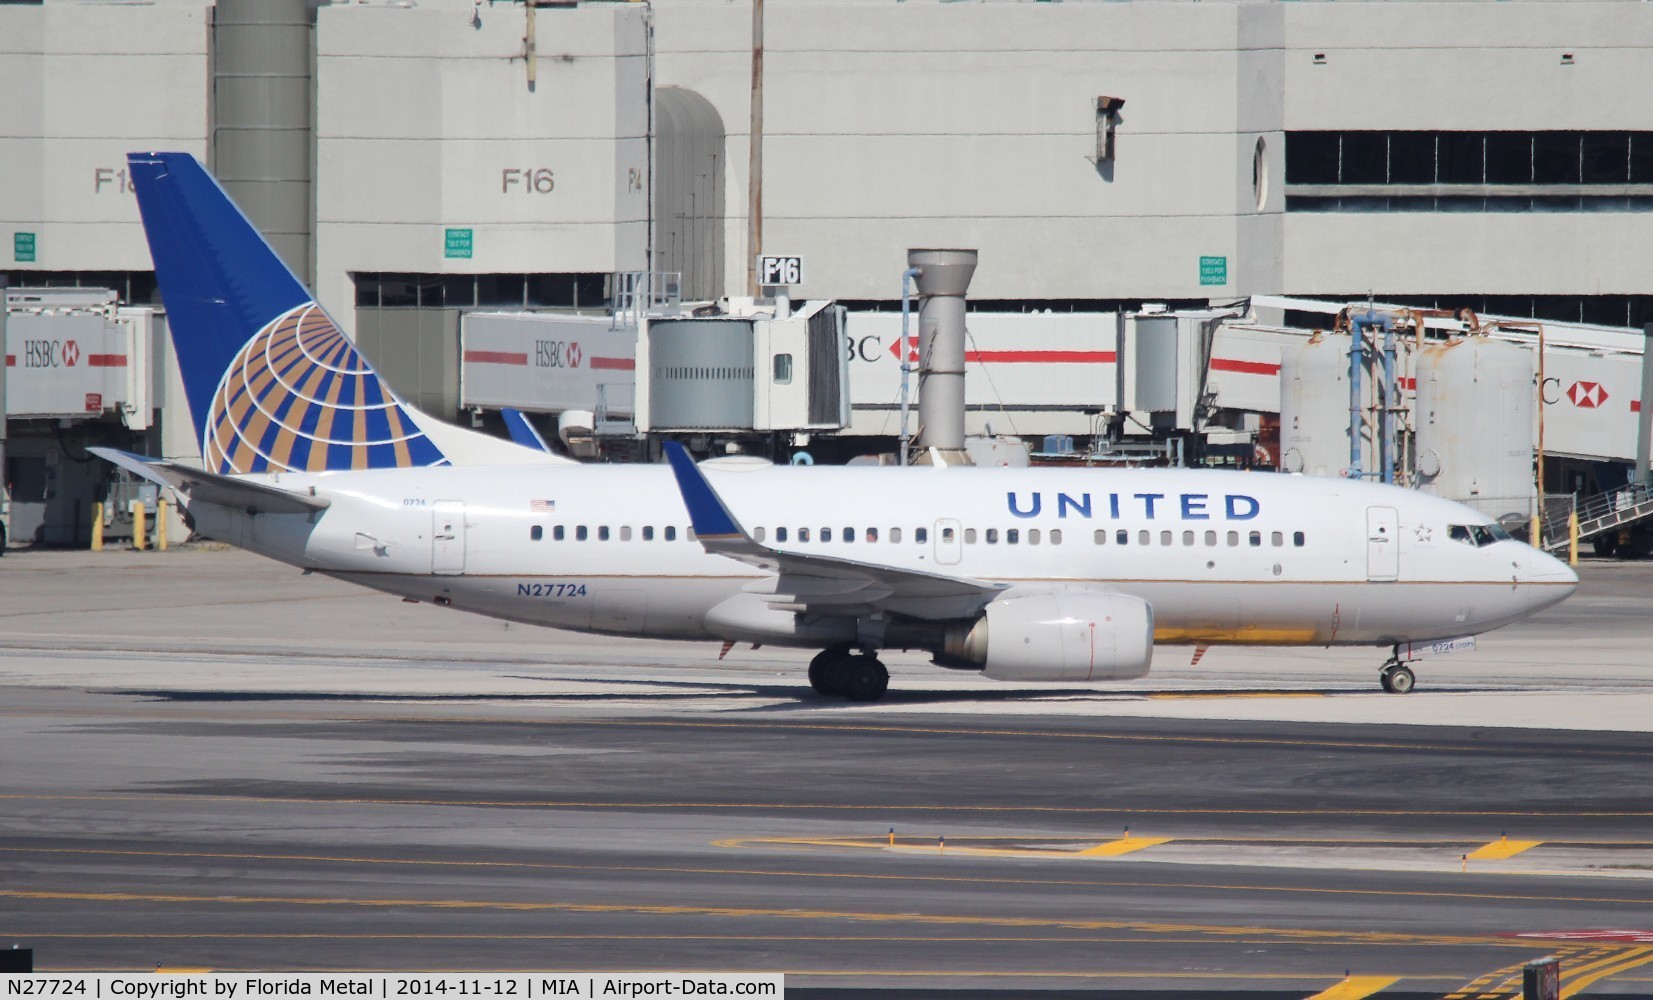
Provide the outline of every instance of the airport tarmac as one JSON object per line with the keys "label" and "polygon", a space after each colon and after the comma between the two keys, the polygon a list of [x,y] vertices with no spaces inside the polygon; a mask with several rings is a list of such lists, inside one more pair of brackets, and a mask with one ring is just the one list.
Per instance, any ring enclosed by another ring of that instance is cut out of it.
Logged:
{"label": "airport tarmac", "polygon": [[1572,993],[1653,996],[1653,624],[1653,565],[1589,561],[1576,597],[1528,622],[1482,638],[1477,651],[1424,662],[1412,695],[1377,692],[1378,650],[1210,650],[1196,667],[1185,649],[1161,649],[1148,679],[1103,685],[1005,686],[893,654],[891,695],[871,707],[820,698],[806,688],[803,652],[631,641],[568,635],[407,604],[229,550],[190,546],[172,553],[11,551],[0,566],[0,943],[35,947],[39,969],[268,969],[515,970],[681,969],[786,971],[790,988],[1158,991],[1158,995],[1519,997],[1521,963],[1556,953]]}

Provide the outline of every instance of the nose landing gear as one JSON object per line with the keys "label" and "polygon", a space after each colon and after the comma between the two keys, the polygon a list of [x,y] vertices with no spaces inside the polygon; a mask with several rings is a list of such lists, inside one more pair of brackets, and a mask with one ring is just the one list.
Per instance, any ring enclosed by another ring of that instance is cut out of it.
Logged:
{"label": "nose landing gear", "polygon": [[1379,675],[1380,685],[1385,692],[1396,694],[1406,694],[1413,690],[1416,680],[1413,671],[1407,666],[1397,660],[1391,660],[1380,669]]}
{"label": "nose landing gear", "polygon": [[871,649],[857,649],[847,646],[839,646],[823,651],[811,661],[808,673],[811,686],[816,692],[826,696],[845,697],[852,701],[869,702],[877,701],[886,693],[889,680],[888,672]]}

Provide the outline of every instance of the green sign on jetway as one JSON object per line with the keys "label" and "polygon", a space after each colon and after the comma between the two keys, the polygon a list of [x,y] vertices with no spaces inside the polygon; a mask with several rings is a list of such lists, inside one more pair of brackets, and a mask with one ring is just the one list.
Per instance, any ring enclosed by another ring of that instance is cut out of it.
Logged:
{"label": "green sign on jetway", "polygon": [[473,230],[469,228],[448,228],[445,232],[445,258],[455,258],[468,259],[473,257]]}
{"label": "green sign on jetway", "polygon": [[14,261],[20,263],[32,263],[37,261],[37,247],[36,234],[31,232],[14,232]]}
{"label": "green sign on jetway", "polygon": [[1228,284],[1227,256],[1201,256],[1199,260],[1199,269],[1200,285],[1205,286],[1219,286]]}

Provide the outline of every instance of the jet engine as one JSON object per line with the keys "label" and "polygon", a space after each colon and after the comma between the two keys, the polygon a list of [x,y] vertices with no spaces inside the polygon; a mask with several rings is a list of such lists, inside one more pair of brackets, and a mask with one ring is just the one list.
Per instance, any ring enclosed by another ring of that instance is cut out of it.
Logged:
{"label": "jet engine", "polygon": [[980,665],[988,678],[1016,681],[1090,681],[1139,678],[1150,672],[1155,618],[1149,603],[1123,594],[1072,591],[1007,597],[987,605],[984,615],[972,624],[948,631],[939,661]]}

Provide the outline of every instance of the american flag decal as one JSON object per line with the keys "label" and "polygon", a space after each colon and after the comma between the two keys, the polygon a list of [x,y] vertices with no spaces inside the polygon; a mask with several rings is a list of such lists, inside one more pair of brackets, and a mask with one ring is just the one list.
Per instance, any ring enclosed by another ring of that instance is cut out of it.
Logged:
{"label": "american flag decal", "polygon": [[549,500],[537,499],[530,501],[530,511],[537,513],[551,513],[555,511],[555,500]]}

